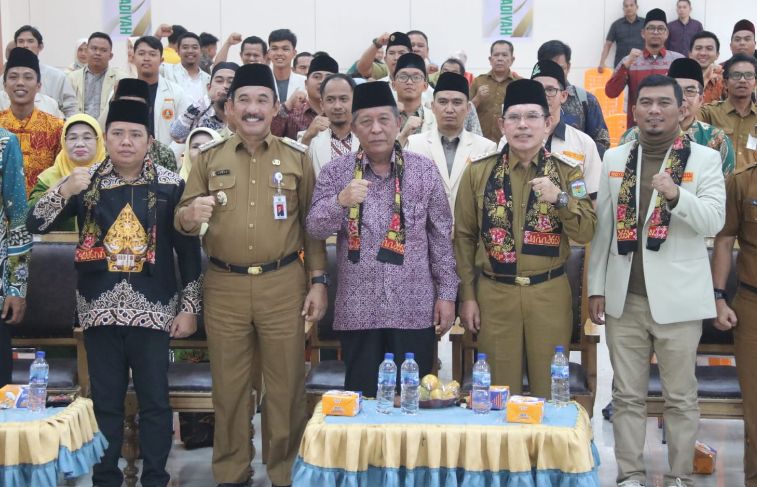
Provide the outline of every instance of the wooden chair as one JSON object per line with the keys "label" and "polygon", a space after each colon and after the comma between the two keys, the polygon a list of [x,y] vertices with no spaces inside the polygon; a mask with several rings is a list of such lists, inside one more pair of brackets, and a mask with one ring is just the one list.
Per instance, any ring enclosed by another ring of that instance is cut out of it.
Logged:
{"label": "wooden chair", "polygon": [[[47,236],[34,243],[29,271],[26,313],[21,324],[11,326],[12,346],[45,350],[51,347],[71,348],[76,350],[76,356],[71,358],[59,358],[48,356],[46,359],[50,366],[48,394],[71,393],[79,393],[85,396],[88,392],[89,378],[83,345],[77,338],[78,333],[74,330],[76,298],[76,274],[73,267],[73,259],[77,238],[75,234],[64,233]],[[34,359],[13,359],[12,384],[28,384],[31,363]]]}
{"label": "wooden chair", "polygon": [[[697,365],[695,371],[698,384],[698,395],[701,418],[724,419],[743,419],[742,398],[735,365]],[[704,319],[702,326],[702,334],[697,350],[697,355],[708,356],[723,356],[734,357],[733,331],[723,332],[714,327],[712,319]],[[653,363],[650,367],[650,378],[648,396],[646,400],[647,408],[647,416],[652,417],[662,417],[664,410],[664,403],[658,365]],[[726,291],[731,298],[736,295],[737,287],[736,262],[738,251],[736,248],[733,252],[733,260],[730,273],[727,280]]]}
{"label": "wooden chair", "polygon": [[[571,399],[582,405],[592,417],[596,394],[597,376],[596,347],[599,342],[599,338],[589,317],[587,292],[584,285],[588,268],[586,264],[588,253],[588,246],[571,246],[572,254],[566,265],[566,271],[572,291],[573,332],[569,351],[581,352],[581,363],[570,362],[570,379]],[[476,336],[456,325],[451,335],[453,346],[453,378],[460,382],[463,393],[468,393],[472,388],[472,368],[477,350]],[[523,383],[524,394],[528,394],[528,380],[524,372]]]}

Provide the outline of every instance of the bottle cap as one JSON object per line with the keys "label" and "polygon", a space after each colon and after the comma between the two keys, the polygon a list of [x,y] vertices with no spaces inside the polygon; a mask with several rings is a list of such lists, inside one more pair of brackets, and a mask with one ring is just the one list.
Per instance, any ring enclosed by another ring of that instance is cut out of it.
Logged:
{"label": "bottle cap", "polygon": [[385,356],[385,360],[393,360],[394,358],[394,354],[392,353],[386,353]]}
{"label": "bottle cap", "polygon": [[479,353],[477,356],[477,360],[481,360],[485,361],[487,357],[486,354],[482,353]]}
{"label": "bottle cap", "polygon": [[564,347],[562,346],[556,346],[555,348],[555,352],[558,353],[564,353]]}
{"label": "bottle cap", "polygon": [[414,359],[414,353],[406,353],[405,355],[405,359]]}
{"label": "bottle cap", "polygon": [[38,358],[45,358],[45,352],[43,351],[37,351],[35,355],[37,359]]}

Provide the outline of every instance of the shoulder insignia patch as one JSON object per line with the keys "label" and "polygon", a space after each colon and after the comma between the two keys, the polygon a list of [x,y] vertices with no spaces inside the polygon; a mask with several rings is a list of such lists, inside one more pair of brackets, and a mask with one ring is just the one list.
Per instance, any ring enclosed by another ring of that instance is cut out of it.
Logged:
{"label": "shoulder insignia patch", "polygon": [[551,155],[553,158],[562,162],[571,167],[575,167],[579,165],[580,161],[574,160],[560,153],[552,152]]}
{"label": "shoulder insignia patch", "polygon": [[490,151],[471,158],[470,161],[472,163],[478,162],[487,159],[491,157],[499,155],[499,151]]}
{"label": "shoulder insignia patch", "polygon": [[283,143],[292,148],[301,152],[305,152],[308,150],[308,146],[292,139],[287,137],[282,137],[281,139]]}
{"label": "shoulder insignia patch", "polygon": [[223,138],[223,139],[211,141],[207,143],[200,146],[199,151],[202,152],[206,151],[211,148],[226,142],[227,138]]}

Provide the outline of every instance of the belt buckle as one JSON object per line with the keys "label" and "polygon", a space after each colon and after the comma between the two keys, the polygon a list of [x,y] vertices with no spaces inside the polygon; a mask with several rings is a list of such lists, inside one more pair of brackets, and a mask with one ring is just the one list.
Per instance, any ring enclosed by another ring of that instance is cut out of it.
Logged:
{"label": "belt buckle", "polygon": [[516,277],[515,280],[515,284],[519,285],[520,286],[529,286],[530,284],[530,278],[528,277]]}
{"label": "belt buckle", "polygon": [[263,272],[261,266],[255,266],[251,267],[248,267],[247,273],[250,275],[258,275],[262,273]]}

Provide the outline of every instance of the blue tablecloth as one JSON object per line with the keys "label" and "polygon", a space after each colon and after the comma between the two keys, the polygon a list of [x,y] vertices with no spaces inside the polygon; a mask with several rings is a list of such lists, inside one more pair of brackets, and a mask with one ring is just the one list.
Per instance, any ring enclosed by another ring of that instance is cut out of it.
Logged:
{"label": "blue tablecloth", "polygon": [[0,487],[56,487],[61,474],[68,480],[88,473],[92,466],[98,463],[108,445],[107,441],[98,429],[90,399],[79,398],[67,408],[49,408],[42,413],[33,414],[24,409],[0,410]]}
{"label": "blue tablecloth", "polygon": [[360,487],[489,487],[599,487],[597,472],[600,457],[593,443],[588,414],[574,402],[565,408],[555,408],[550,402],[546,406],[543,422],[539,426],[507,423],[503,411],[493,411],[488,415],[474,415],[470,410],[454,407],[432,410],[421,410],[414,416],[402,415],[398,408],[391,416],[376,413],[376,401],[365,401],[362,412],[355,417],[324,416],[319,405],[307,427],[293,471],[293,486]]}

